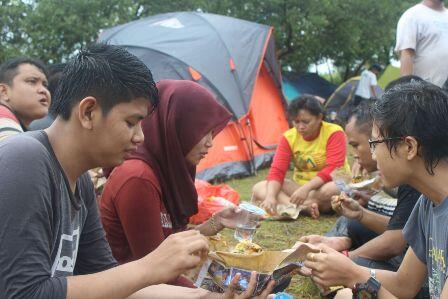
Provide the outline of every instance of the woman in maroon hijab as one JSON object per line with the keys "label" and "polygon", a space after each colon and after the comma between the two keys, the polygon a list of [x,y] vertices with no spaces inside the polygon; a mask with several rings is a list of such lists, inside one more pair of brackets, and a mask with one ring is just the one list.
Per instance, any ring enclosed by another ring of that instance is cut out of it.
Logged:
{"label": "woman in maroon hijab", "polygon": [[[186,229],[190,217],[198,212],[197,200],[198,196],[194,185],[196,166],[207,153],[212,144],[212,139],[225,127],[231,116],[227,109],[217,102],[207,90],[198,84],[190,81],[165,80],[158,83],[160,102],[154,113],[143,120],[142,125],[145,141],[123,164],[113,170],[105,186],[100,205],[102,222],[115,258],[121,263],[137,259],[154,250],[170,234]],[[235,228],[235,218],[241,211],[236,208],[230,208],[217,213],[210,220],[195,228],[205,235],[214,235],[225,227]]]}

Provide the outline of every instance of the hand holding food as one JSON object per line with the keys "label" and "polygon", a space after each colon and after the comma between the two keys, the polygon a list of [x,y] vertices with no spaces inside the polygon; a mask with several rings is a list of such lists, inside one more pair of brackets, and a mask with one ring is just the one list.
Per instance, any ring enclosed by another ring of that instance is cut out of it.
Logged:
{"label": "hand holding food", "polygon": [[331,197],[331,205],[333,210],[339,215],[341,215],[342,209],[342,197],[346,196],[347,195],[343,192],[341,192],[340,195],[335,195]]}
{"label": "hand holding food", "polygon": [[363,208],[358,202],[353,199],[349,197],[343,192],[338,196],[333,196],[332,199],[331,204],[334,211],[338,214],[346,217],[352,219],[356,219],[361,220],[363,213]]}
{"label": "hand holding food", "polygon": [[200,265],[207,256],[209,247],[207,239],[195,230],[189,230],[179,233],[173,234],[168,237],[152,252],[138,261],[142,263],[143,269],[147,270],[149,276],[154,274],[154,269],[158,269],[156,278],[150,284],[166,283],[173,280],[181,274]]}
{"label": "hand holding food", "polygon": [[320,245],[321,253],[308,253],[305,263],[305,266],[311,270],[313,281],[317,284],[326,288],[342,285],[350,287],[353,286],[351,274],[352,275],[357,272],[358,266],[343,254],[325,245]]}
{"label": "hand holding food", "polygon": [[277,213],[277,200],[274,198],[276,197],[268,196],[267,196],[264,201],[260,204],[260,207],[264,209],[265,211],[271,215],[276,215]]}

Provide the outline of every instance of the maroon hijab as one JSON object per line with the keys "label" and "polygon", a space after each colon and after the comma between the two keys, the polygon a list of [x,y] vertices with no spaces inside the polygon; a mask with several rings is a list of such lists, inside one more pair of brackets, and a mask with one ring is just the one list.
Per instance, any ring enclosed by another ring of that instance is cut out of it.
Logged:
{"label": "maroon hijab", "polygon": [[212,131],[215,137],[225,126],[232,116],[227,109],[217,102],[211,93],[195,82],[183,80],[162,80],[157,84],[160,102],[156,112],[142,121],[142,127],[145,138],[144,142],[131,158],[142,160],[149,164],[158,178],[162,191],[162,200],[170,216],[175,229],[184,228],[188,223],[189,217],[197,213],[198,209],[197,202],[197,194],[194,184],[196,166],[189,163],[185,157],[202,138]]}

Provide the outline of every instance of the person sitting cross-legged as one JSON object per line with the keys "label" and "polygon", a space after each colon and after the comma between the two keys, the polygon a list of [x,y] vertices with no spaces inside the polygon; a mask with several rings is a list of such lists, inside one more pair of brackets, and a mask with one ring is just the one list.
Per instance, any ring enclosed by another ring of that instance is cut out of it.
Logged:
{"label": "person sitting cross-legged", "polygon": [[[320,103],[313,95],[302,95],[291,102],[288,107],[287,113],[294,126],[284,133],[277,148],[267,180],[257,183],[253,188],[253,201],[257,203],[269,213],[275,215],[277,211],[277,204],[294,204],[300,209],[314,218],[318,218],[321,212],[331,212],[331,196],[339,194],[339,189],[332,181],[331,174],[334,169],[342,167],[349,174],[350,170],[346,157],[346,135],[340,126],[324,121],[324,109]],[[292,159],[294,166],[294,180],[284,179]]]}

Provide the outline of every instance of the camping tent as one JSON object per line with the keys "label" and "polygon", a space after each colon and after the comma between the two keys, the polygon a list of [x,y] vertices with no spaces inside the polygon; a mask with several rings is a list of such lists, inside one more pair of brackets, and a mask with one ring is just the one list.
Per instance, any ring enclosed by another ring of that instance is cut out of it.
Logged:
{"label": "camping tent", "polygon": [[286,72],[288,73],[283,73],[283,91],[288,101],[290,101],[301,94],[310,94],[318,96],[324,99],[328,99],[331,94],[336,90],[336,86],[332,84],[325,79],[321,77],[315,73],[305,73],[301,74],[290,72]]}
{"label": "camping tent", "polygon": [[198,166],[197,177],[206,180],[219,179],[247,175],[271,160],[274,149],[281,135],[288,127],[284,109],[284,101],[281,89],[281,73],[275,53],[275,44],[272,27],[218,15],[193,12],[179,12],[156,15],[105,30],[100,35],[99,40],[107,43],[124,46],[143,61],[152,71],[156,81],[163,79],[180,79],[193,80],[204,86],[215,95],[217,99],[233,113],[233,119],[229,124],[214,140],[214,145]]}
{"label": "camping tent", "polygon": [[[332,121],[333,120],[337,119],[341,121],[346,121],[349,114],[353,108],[353,101],[358,83],[359,85],[360,76],[356,76],[351,78],[345,82],[340,85],[328,99],[325,104],[326,112]],[[377,96],[381,96],[383,92],[380,86],[376,86],[375,91],[376,89]]]}

